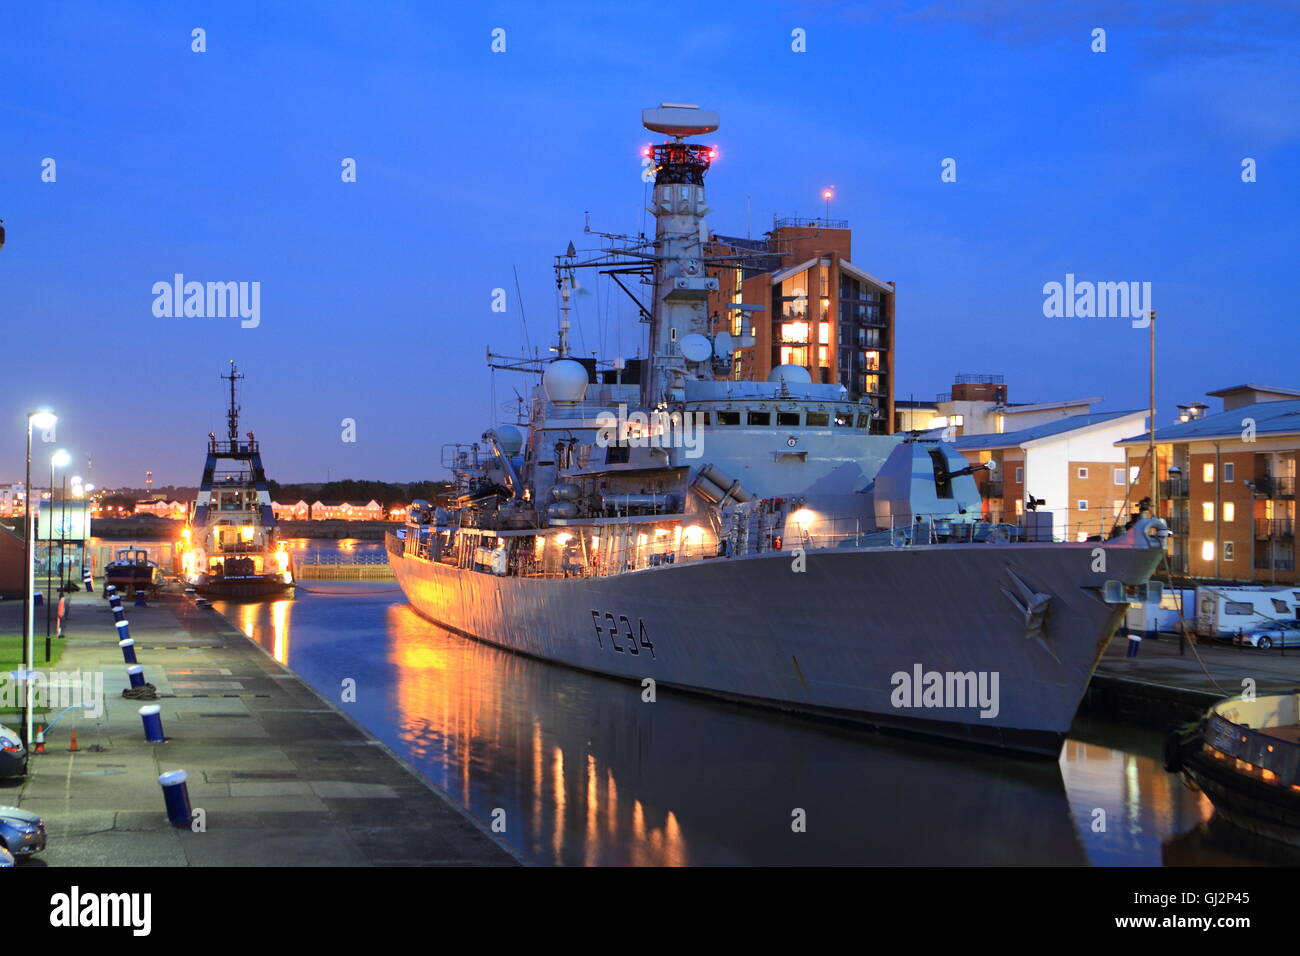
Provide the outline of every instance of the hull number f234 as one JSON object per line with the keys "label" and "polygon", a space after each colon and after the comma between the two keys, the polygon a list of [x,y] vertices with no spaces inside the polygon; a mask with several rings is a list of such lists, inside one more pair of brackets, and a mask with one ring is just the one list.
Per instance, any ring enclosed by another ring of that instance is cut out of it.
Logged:
{"label": "hull number f234", "polygon": [[636,631],[627,616],[617,616],[592,609],[591,614],[598,643],[601,648],[612,648],[614,652],[639,655],[643,649],[648,651],[652,659],[656,659],[654,645],[650,640],[644,621],[638,618]]}

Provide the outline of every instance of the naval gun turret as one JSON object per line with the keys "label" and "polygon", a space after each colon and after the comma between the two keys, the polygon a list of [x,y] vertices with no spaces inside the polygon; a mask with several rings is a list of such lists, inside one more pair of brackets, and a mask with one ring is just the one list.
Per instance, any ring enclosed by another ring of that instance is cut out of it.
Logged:
{"label": "naval gun turret", "polygon": [[981,496],[973,475],[982,470],[995,471],[996,463],[969,464],[954,445],[935,440],[914,439],[900,444],[892,451],[875,479],[874,492],[877,525],[883,529],[910,527],[917,521],[930,526],[979,521],[981,514]]}

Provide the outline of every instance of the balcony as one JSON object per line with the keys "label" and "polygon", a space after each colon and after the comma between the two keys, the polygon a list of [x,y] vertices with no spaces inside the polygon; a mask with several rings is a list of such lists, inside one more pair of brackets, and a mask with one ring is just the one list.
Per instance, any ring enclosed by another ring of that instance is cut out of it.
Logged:
{"label": "balcony", "polygon": [[1256,496],[1275,500],[1282,499],[1291,499],[1295,498],[1296,481],[1295,477],[1275,477],[1265,476],[1254,480],[1253,489]]}
{"label": "balcony", "polygon": [[1182,499],[1189,497],[1189,483],[1186,477],[1163,479],[1159,484],[1160,497],[1166,500]]}
{"label": "balcony", "polygon": [[1294,536],[1294,520],[1288,517],[1280,518],[1256,518],[1255,523],[1255,534],[1258,539],[1292,540]]}
{"label": "balcony", "polygon": [[1270,570],[1290,572],[1295,571],[1295,560],[1293,555],[1278,557],[1271,557],[1267,555],[1256,555],[1253,567],[1257,570]]}

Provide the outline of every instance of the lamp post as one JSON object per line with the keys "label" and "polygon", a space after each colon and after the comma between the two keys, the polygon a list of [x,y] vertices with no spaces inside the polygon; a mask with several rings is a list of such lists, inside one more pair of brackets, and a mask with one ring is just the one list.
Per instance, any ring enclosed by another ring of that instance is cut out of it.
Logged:
{"label": "lamp post", "polygon": [[30,677],[34,656],[33,640],[34,628],[34,549],[35,523],[33,519],[31,485],[32,438],[33,428],[50,429],[57,421],[57,416],[47,409],[38,409],[28,413],[26,438],[25,508],[24,563],[24,613],[23,658],[24,689],[23,721],[20,730],[24,746],[24,767],[25,771],[29,743],[32,738],[32,699],[33,685]]}

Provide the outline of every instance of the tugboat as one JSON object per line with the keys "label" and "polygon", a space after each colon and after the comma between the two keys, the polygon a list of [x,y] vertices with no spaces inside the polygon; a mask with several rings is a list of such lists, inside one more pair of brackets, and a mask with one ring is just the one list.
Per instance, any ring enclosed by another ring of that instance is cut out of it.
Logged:
{"label": "tugboat", "polygon": [[104,567],[104,594],[107,595],[107,586],[112,585],[128,596],[133,596],[139,591],[156,592],[161,584],[161,573],[156,563],[149,560],[147,550],[142,549],[124,548],[116,551],[114,560]]}
{"label": "tugboat", "polygon": [[[672,138],[644,151],[654,167],[653,237],[595,233],[602,247],[580,254],[572,243],[554,262],[561,306],[554,360],[513,359],[494,365],[540,376],[521,424],[490,427],[479,442],[444,449],[460,495],[449,508],[413,508],[406,528],[386,536],[389,561],[408,600],[421,615],[456,632],[533,657],[603,674],[786,710],[916,732],[1055,758],[1098,660],[1131,602],[1159,602],[1160,588],[1148,582],[1162,555],[1167,528],[1159,518],[1142,517],[1104,542],[1056,542],[1030,525],[984,521],[974,474],[992,464],[969,464],[953,444],[919,434],[894,434],[875,399],[853,399],[843,383],[814,381],[803,365],[781,364],[764,380],[744,380],[734,358],[737,339],[711,322],[707,302],[719,283],[708,268],[738,268],[733,258],[712,256],[704,181],[715,152],[685,139],[718,129],[716,112],[664,103],[641,114],[644,127]],[[569,348],[571,298],[579,268],[607,274],[638,304],[649,333],[641,360],[576,358]],[[633,292],[621,281],[631,273],[641,278]]]}
{"label": "tugboat", "polygon": [[1220,817],[1237,828],[1300,849],[1300,692],[1277,695],[1227,698],[1211,706],[1201,720],[1174,730],[1166,740],[1165,769],[1178,774],[1206,795]]}
{"label": "tugboat", "polygon": [[255,599],[283,593],[295,584],[289,554],[277,537],[277,528],[259,445],[251,431],[241,440],[238,430],[239,406],[236,400],[236,382],[243,378],[232,361],[229,373],[221,377],[229,382],[228,439],[220,440],[210,432],[207,456],[198,496],[183,532],[179,556],[179,573],[184,583],[204,595],[224,598]]}

